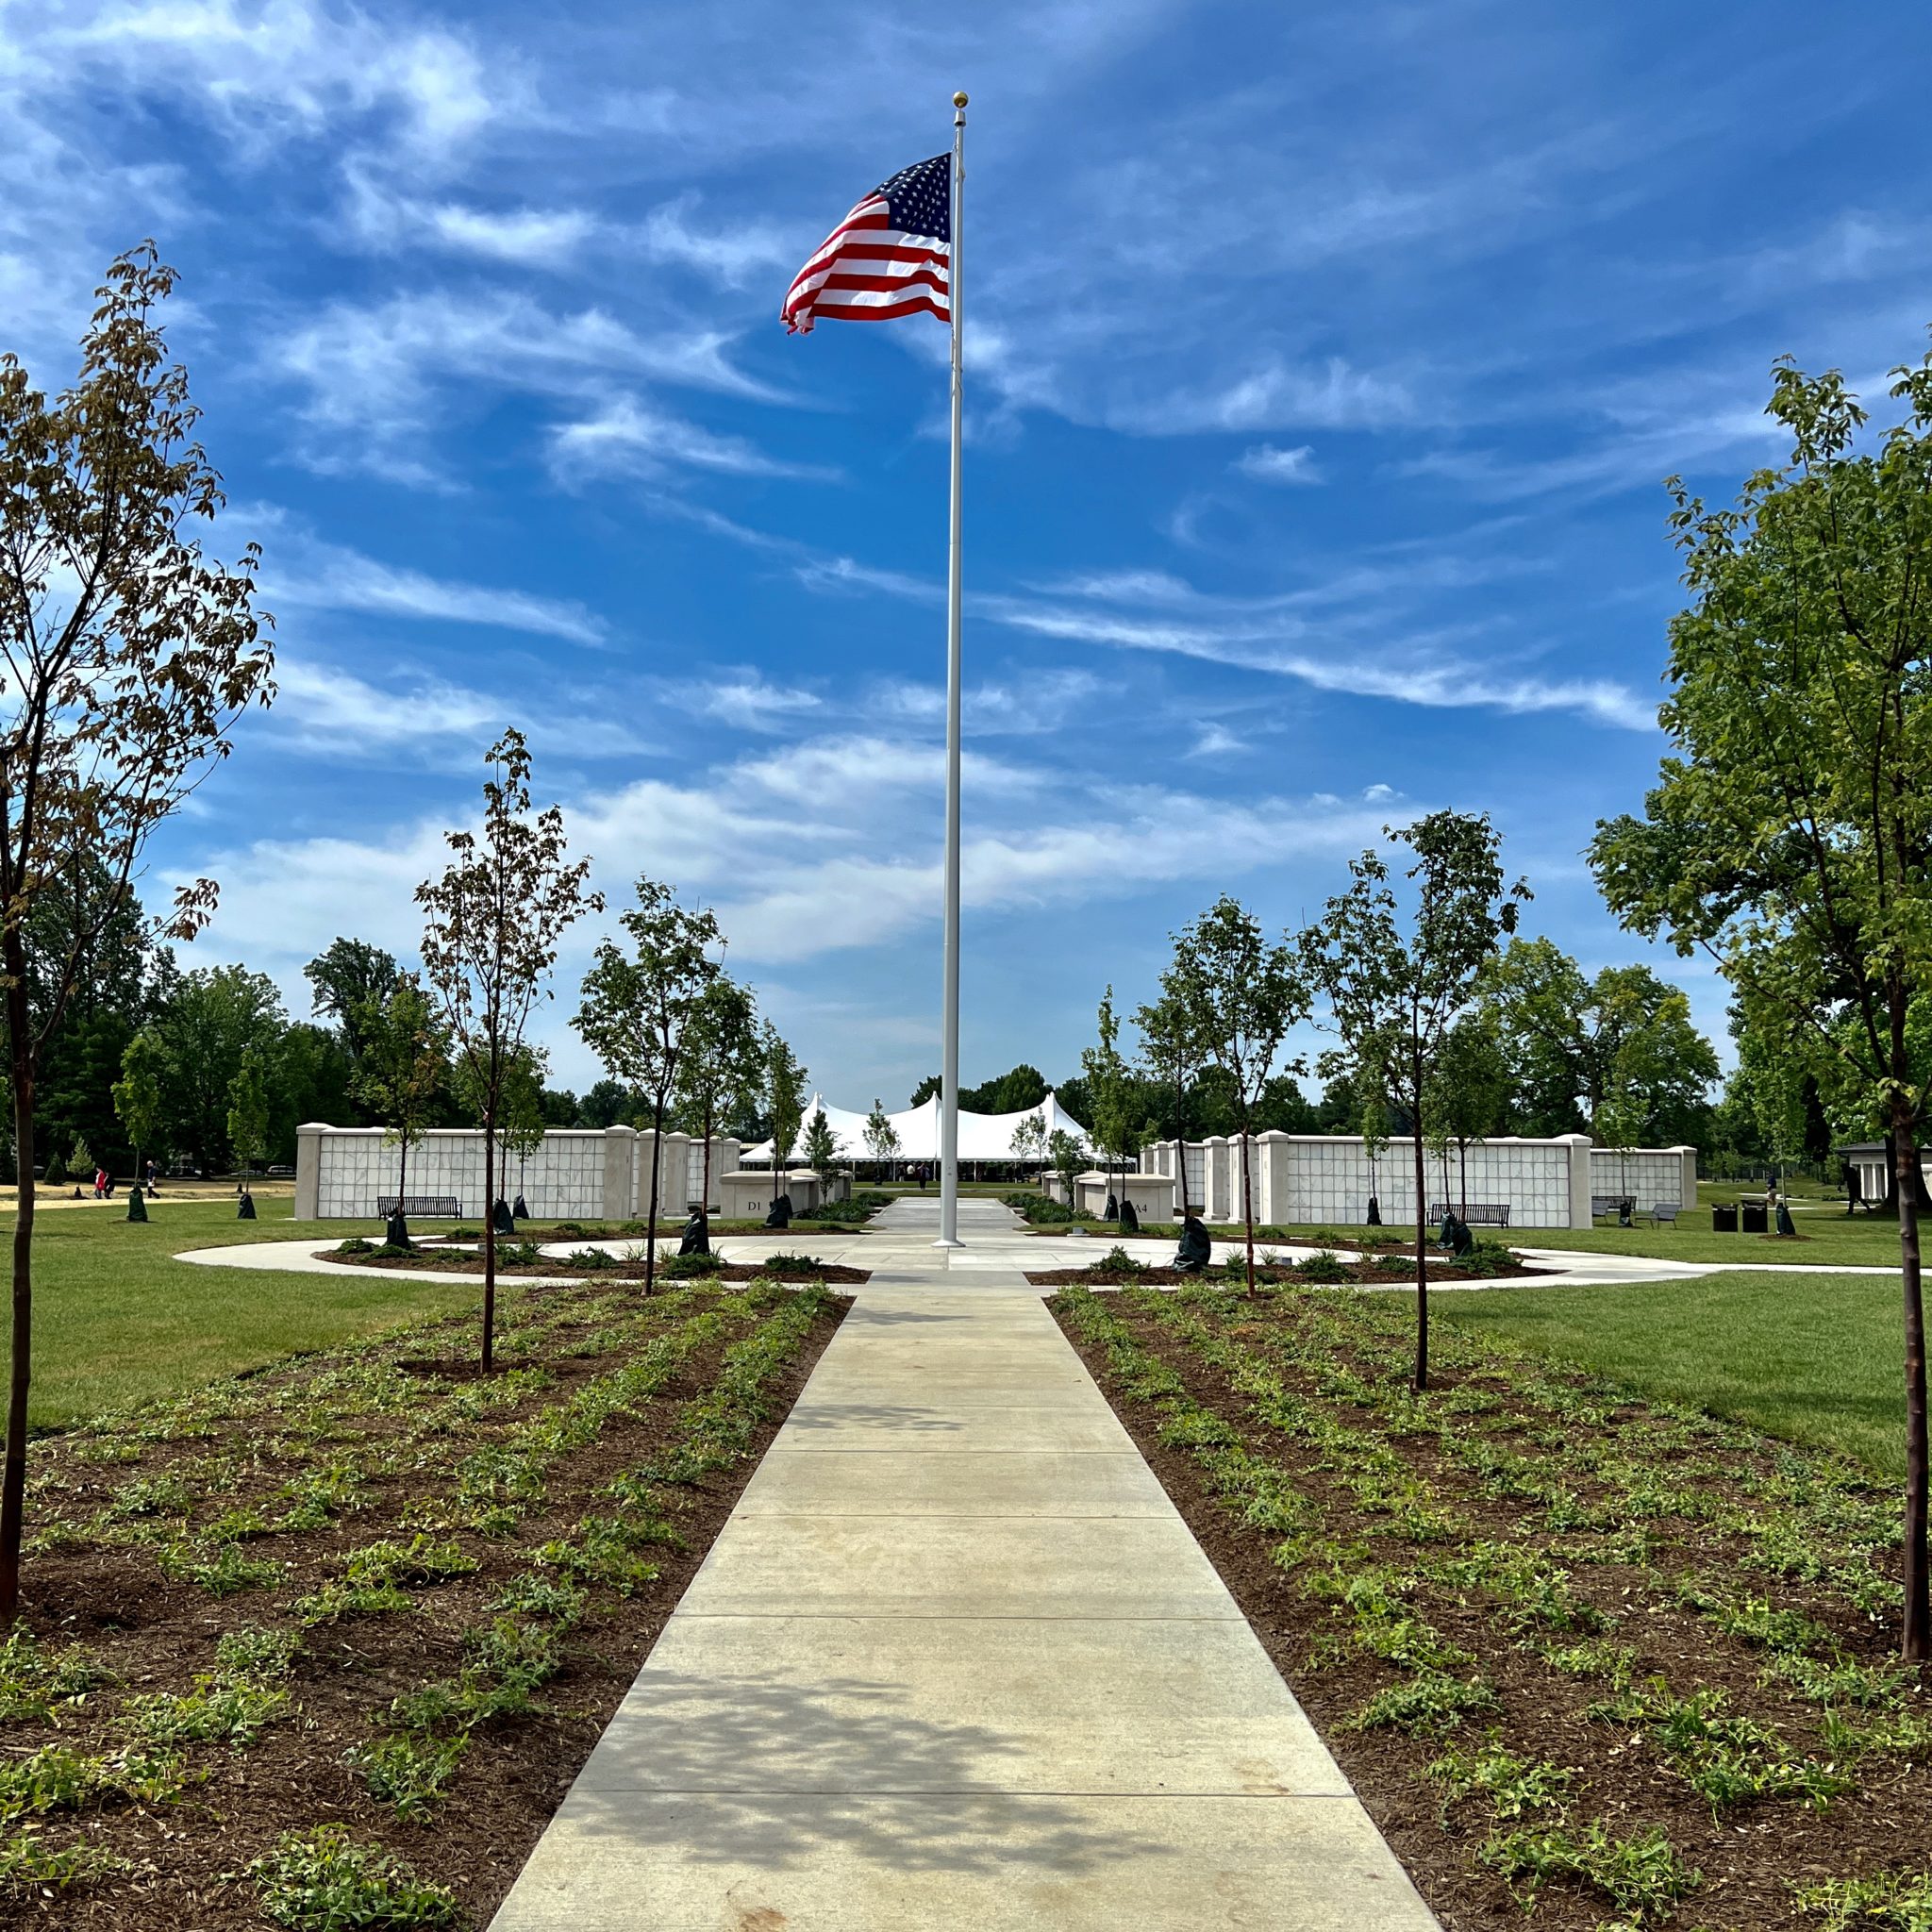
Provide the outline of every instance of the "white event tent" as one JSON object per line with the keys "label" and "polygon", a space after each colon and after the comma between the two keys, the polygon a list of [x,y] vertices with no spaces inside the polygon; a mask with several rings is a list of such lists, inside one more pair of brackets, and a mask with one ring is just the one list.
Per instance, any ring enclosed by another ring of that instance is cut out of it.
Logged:
{"label": "white event tent", "polygon": [[[1063,1129],[1086,1147],[1089,1139],[1086,1128],[1060,1107],[1051,1091],[1038,1107],[1002,1114],[979,1114],[959,1110],[958,1155],[961,1161],[1014,1161],[1021,1158],[1013,1150],[1013,1136],[1021,1122],[1035,1113],[1041,1117],[1047,1138]],[[940,1103],[936,1093],[919,1107],[887,1115],[900,1141],[893,1160],[935,1163],[939,1158]],[[868,1114],[833,1106],[816,1092],[804,1110],[803,1122],[808,1124],[815,1111],[822,1109],[837,1141],[841,1160],[866,1160],[874,1158],[865,1141]],[[752,1164],[769,1164],[774,1155],[770,1140],[741,1150],[741,1160]]]}

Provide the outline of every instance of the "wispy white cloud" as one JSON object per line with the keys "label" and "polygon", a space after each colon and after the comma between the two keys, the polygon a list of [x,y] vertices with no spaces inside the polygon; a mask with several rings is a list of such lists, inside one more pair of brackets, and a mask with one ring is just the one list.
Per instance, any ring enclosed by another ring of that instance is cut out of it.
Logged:
{"label": "wispy white cloud", "polygon": [[693,268],[728,289],[740,289],[767,278],[789,266],[795,269],[799,242],[766,220],[717,213],[708,220],[692,221],[702,205],[700,195],[691,192],[651,209],[641,225],[639,242],[650,259]]}
{"label": "wispy white cloud", "polygon": [[[1057,732],[1092,708],[1105,691],[1104,680],[1087,671],[1066,666],[1033,671],[1021,679],[989,681],[967,687],[962,693],[962,731],[969,736],[1030,736]],[[867,716],[883,720],[939,724],[944,718],[944,687],[887,678],[864,688],[860,701]]]}
{"label": "wispy white cloud", "polygon": [[1338,356],[1318,367],[1297,366],[1273,357],[1248,372],[1206,388],[1179,389],[1158,395],[1115,402],[1106,412],[1112,427],[1141,434],[1189,434],[1206,431],[1259,431],[1295,428],[1377,429],[1412,422],[1421,413],[1408,385],[1399,377],[1357,369]]}
{"label": "wispy white cloud", "polygon": [[[939,751],[859,737],[827,740],[729,766],[717,782],[685,786],[653,778],[564,801],[572,849],[595,855],[595,878],[613,891],[638,873],[674,879],[688,895],[715,905],[737,959],[752,965],[801,962],[853,949],[893,943],[937,922],[941,868],[925,839],[881,853],[876,830],[883,815],[937,814],[944,775]],[[1198,875],[1203,849],[1223,855],[1225,870],[1279,865],[1286,857],[1348,854],[1376,835],[1380,817],[1359,806],[1251,795],[1240,801],[1145,785],[1042,794],[1036,786],[1015,792],[1007,767],[968,769],[979,799],[962,852],[962,900],[985,913],[1051,904],[1060,909]],[[332,938],[341,904],[363,906],[367,936],[407,951],[412,940],[409,894],[445,858],[439,824],[426,820],[368,843],[339,838],[267,840],[198,856],[196,865],[224,881],[224,905],[207,939],[214,956],[279,960],[290,971]],[[565,966],[587,952],[596,932],[587,925],[567,942]]]}
{"label": "wispy white cloud", "polygon": [[264,353],[269,369],[306,392],[302,414],[325,439],[313,458],[320,465],[373,469],[420,482],[437,476],[441,468],[422,433],[441,409],[475,406],[494,389],[584,400],[602,397],[613,377],[626,377],[766,401],[781,400],[778,392],[736,368],[727,358],[732,337],[724,330],[684,325],[648,335],[596,306],[559,313],[523,294],[498,291],[468,297],[449,289],[434,289],[369,305],[340,301],[270,340]]}
{"label": "wispy white cloud", "polygon": [[1560,496],[1580,500],[1634,488],[1659,489],[1666,475],[1685,473],[1745,451],[1755,464],[1790,443],[1790,432],[1756,408],[1741,405],[1645,425],[1613,423],[1594,442],[1557,455],[1461,447],[1441,448],[1405,459],[1395,467],[1403,476],[1439,478],[1454,484],[1461,494],[1481,502],[1512,503]]}
{"label": "wispy white cloud", "polygon": [[711,678],[671,681],[661,688],[670,702],[695,715],[712,718],[741,730],[774,731],[791,722],[808,719],[824,708],[822,695],[808,689],[774,683],[755,669],[742,669]]}
{"label": "wispy white cloud", "polygon": [[158,96],[192,105],[242,141],[263,147],[371,115],[383,115],[391,137],[418,159],[440,160],[476,137],[502,108],[516,82],[500,65],[492,72],[467,38],[446,27],[414,27],[346,6],[338,9],[299,0],[171,0],[160,6],[127,0],[128,4],[68,8],[35,39],[42,57],[111,72],[126,97]]}
{"label": "wispy white cloud", "polygon": [[1444,651],[1428,640],[1395,647],[1331,641],[1325,649],[1304,620],[1213,625],[1007,600],[990,600],[990,613],[1015,628],[1064,641],[1162,653],[1291,678],[1321,691],[1392,700],[1427,708],[1475,708],[1518,714],[1566,710],[1621,729],[1654,729],[1657,708],[1610,678],[1545,678],[1509,666]]}
{"label": "wispy white cloud", "polygon": [[1188,754],[1189,758],[1210,758],[1246,754],[1249,749],[1248,741],[1223,724],[1211,722],[1198,727],[1194,743]]}
{"label": "wispy white cloud", "polygon": [[1275,484],[1315,484],[1324,480],[1313,461],[1313,451],[1310,445],[1284,447],[1264,443],[1247,449],[1232,465],[1236,471],[1256,480]]}
{"label": "wispy white cloud", "polygon": [[429,248],[485,261],[526,267],[560,268],[576,257],[597,225],[586,211],[571,208],[496,208],[453,199],[428,200],[395,191],[390,172],[364,161],[348,164],[342,227],[371,250],[388,254]]}
{"label": "wispy white cloud", "polygon": [[379,684],[338,664],[283,653],[276,663],[277,697],[263,727],[270,739],[313,755],[421,769],[425,763],[468,772],[507,724],[517,724],[538,751],[581,758],[634,756],[642,746],[635,732],[615,718],[593,716],[567,719],[528,711],[498,695],[460,685],[432,673],[403,672]]}
{"label": "wispy white cloud", "polygon": [[349,611],[508,629],[588,644],[602,642],[607,630],[604,621],[580,602],[439,577],[408,566],[387,563],[347,547],[324,541],[275,507],[241,505],[230,511],[238,525],[261,533],[264,543],[263,598],[268,605]]}
{"label": "wispy white cloud", "polygon": [[788,462],[769,456],[741,437],[716,434],[632,395],[614,397],[590,417],[559,425],[551,433],[549,459],[552,475],[560,482],[572,486],[587,475],[659,476],[679,466],[746,476],[825,479],[838,473],[820,466]]}

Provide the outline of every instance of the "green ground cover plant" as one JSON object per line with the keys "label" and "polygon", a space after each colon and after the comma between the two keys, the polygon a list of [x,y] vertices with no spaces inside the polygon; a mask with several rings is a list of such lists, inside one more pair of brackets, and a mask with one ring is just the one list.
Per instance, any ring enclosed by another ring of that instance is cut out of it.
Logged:
{"label": "green ground cover plant", "polygon": [[34,1445],[30,1621],[0,1646],[0,1893],[58,1898],[62,1924],[115,1928],[483,1924],[706,1547],[839,1310],[820,1285],[683,1283],[646,1299],[635,1285],[596,1280],[507,1289],[499,1304],[499,1372],[475,1374],[467,1310],[98,1418]]}
{"label": "green ground cover plant", "polygon": [[350,1932],[350,1928],[446,1927],[458,1923],[458,1902],[448,1887],[421,1879],[408,1864],[381,1847],[358,1843],[340,1825],[321,1825],[308,1832],[288,1832],[247,1868],[258,1888],[262,1918],[291,1932]]}
{"label": "green ground cover plant", "polygon": [[[1643,1399],[1621,1382],[1450,1320],[1438,1325],[1432,1391],[1409,1388],[1407,1311],[1389,1295],[1294,1283],[1268,1286],[1254,1303],[1220,1285],[1061,1291],[1054,1307],[1190,1519],[1346,1772],[1370,1794],[1399,1855],[1449,1924],[1593,1932],[1604,1924],[1721,1929],[1803,1923],[1869,1896],[1889,1912],[1932,1858],[1932,1683],[1895,1660],[1899,1527],[1888,1484],[1860,1461],[1770,1438],[1681,1400]],[[1495,1291],[1443,1298],[1447,1313],[1509,1291]]]}

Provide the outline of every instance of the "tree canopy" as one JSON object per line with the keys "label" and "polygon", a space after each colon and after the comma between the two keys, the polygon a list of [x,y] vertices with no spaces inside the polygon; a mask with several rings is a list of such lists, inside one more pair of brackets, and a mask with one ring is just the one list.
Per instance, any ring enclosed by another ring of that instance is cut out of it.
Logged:
{"label": "tree canopy", "polygon": [[1707,1124],[1710,1091],[1721,1073],[1715,1050],[1691,1021],[1688,996],[1642,964],[1604,967],[1592,979],[1549,939],[1516,937],[1483,968],[1477,997],[1506,1063],[1509,1091],[1505,1107],[1516,1131],[1540,1137],[1587,1131],[1599,1145],[1672,1145],[1700,1141]]}
{"label": "tree canopy", "polygon": [[1899,1191],[1907,1408],[1906,1655],[1932,1656],[1926,1543],[1927,1465],[1924,1341],[1917,1201],[1927,1080],[1911,1024],[1932,985],[1932,355],[1892,372],[1903,418],[1874,440],[1866,413],[1836,371],[1812,378],[1786,360],[1774,367],[1769,413],[1791,437],[1790,460],[1752,474],[1733,507],[1711,508],[1674,479],[1672,523],[1690,600],[1671,623],[1670,692],[1658,715],[1671,745],[1642,811],[1600,824],[1591,859],[1607,900],[1626,926],[1709,958],[1731,984],[1744,1032],[1776,1042],[1775,1058],[1808,1074],[1834,1110],[1885,1130]]}

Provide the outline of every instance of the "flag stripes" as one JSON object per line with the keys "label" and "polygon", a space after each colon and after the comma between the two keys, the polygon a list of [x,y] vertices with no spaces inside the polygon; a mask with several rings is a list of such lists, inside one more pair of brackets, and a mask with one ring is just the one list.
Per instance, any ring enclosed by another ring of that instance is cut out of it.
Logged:
{"label": "flag stripes", "polygon": [[790,286],[780,314],[790,333],[808,333],[819,319],[875,321],[925,312],[950,323],[950,156],[941,156],[903,171],[858,202],[812,254]]}

